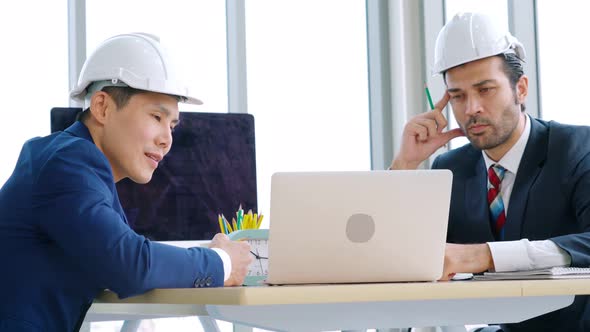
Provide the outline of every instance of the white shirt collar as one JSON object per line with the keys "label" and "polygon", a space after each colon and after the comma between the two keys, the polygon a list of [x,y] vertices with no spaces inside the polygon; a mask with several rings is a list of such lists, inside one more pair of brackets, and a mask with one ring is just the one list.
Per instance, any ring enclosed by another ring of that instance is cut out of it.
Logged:
{"label": "white shirt collar", "polygon": [[497,162],[494,161],[488,157],[484,150],[482,150],[482,154],[484,158],[486,166],[486,171],[492,164],[499,164],[511,173],[516,174],[523,155],[528,141],[531,128],[531,122],[529,116],[525,113],[525,127],[520,137],[514,146]]}

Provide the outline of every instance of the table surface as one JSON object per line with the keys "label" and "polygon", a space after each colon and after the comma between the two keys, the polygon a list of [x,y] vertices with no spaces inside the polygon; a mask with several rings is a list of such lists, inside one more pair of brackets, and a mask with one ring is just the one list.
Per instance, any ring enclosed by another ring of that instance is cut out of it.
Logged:
{"label": "table surface", "polygon": [[[295,285],[242,287],[171,289],[156,289],[141,295],[120,300],[115,293],[106,290],[97,297],[87,316],[88,320],[134,319],[196,315],[229,321],[246,326],[258,327],[273,330],[311,331],[384,327],[429,326],[445,325],[455,326],[473,323],[506,322],[517,322],[570,305],[574,295],[590,294],[590,279],[564,279],[560,280],[526,280],[423,282],[350,284]],[[186,247],[207,245],[206,241],[181,241],[168,244]],[[355,313],[342,316],[342,312]],[[488,307],[496,308],[491,312]]]}
{"label": "table surface", "polygon": [[96,303],[144,303],[173,304],[230,305],[262,305],[330,303],[422,300],[516,297],[590,294],[590,279],[563,279],[559,280],[536,280],[468,281],[433,282],[393,283],[350,284],[306,285],[239,287],[182,289],[156,289],[141,295],[125,299],[119,299],[113,292],[105,291],[96,299]]}

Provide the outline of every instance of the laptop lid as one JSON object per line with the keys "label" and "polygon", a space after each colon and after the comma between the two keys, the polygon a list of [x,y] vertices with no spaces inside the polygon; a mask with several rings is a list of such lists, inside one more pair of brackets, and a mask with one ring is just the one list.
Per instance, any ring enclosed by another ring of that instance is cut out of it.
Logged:
{"label": "laptop lid", "polygon": [[267,282],[273,284],[382,282],[405,281],[431,281],[439,279],[442,275],[452,181],[452,173],[447,170],[416,170],[408,171],[318,172],[275,173],[271,178],[271,221],[269,231],[269,273]]}

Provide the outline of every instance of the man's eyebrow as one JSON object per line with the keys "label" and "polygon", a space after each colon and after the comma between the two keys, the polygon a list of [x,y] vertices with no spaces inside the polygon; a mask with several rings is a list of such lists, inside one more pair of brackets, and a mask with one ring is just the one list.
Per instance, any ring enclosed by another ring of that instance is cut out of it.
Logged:
{"label": "man's eyebrow", "polygon": [[[479,82],[472,85],[474,87],[480,87],[489,83],[497,83],[497,81],[493,79],[487,79],[489,80],[484,80]],[[458,92],[462,90],[463,89],[457,88],[450,88],[446,90],[450,93],[457,92]]]}
{"label": "man's eyebrow", "polygon": [[[163,113],[166,114],[169,118],[171,115],[171,111],[164,106],[165,105],[157,104],[157,108]],[[181,121],[178,119],[173,119],[171,122],[176,125]]]}
{"label": "man's eyebrow", "polygon": [[497,83],[497,81],[493,79],[487,79],[489,80],[484,80],[475,84],[473,84],[473,87],[479,87],[485,85],[489,83]]}

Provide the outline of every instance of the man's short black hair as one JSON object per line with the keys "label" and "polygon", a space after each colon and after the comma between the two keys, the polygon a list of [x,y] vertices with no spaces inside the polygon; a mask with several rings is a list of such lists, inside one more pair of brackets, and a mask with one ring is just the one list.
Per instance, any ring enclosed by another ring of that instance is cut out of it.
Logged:
{"label": "man's short black hair", "polygon": [[[106,86],[100,90],[108,94],[114,101],[117,108],[121,108],[125,106],[129,101],[131,97],[137,94],[146,92],[147,91],[137,89],[130,87]],[[90,108],[87,108],[82,112],[78,114],[76,119],[82,122],[85,122],[89,116]]]}

